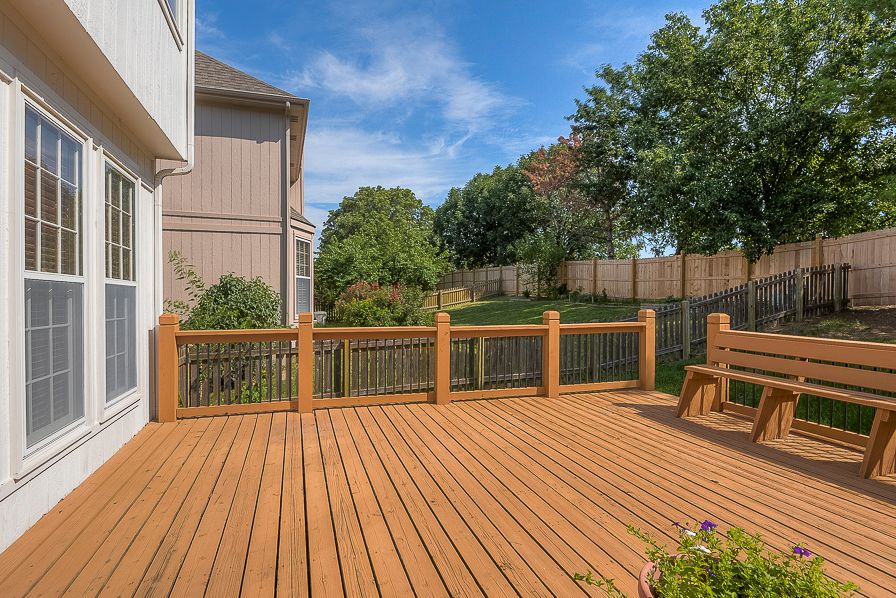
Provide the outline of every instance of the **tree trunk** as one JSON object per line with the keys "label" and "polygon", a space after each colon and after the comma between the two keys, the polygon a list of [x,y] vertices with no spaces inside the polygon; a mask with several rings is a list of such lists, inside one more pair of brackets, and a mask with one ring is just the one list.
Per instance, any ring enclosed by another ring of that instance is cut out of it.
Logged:
{"label": "tree trunk", "polygon": [[605,225],[607,249],[607,259],[611,260],[616,259],[614,232],[615,223],[611,215],[609,210],[605,210]]}

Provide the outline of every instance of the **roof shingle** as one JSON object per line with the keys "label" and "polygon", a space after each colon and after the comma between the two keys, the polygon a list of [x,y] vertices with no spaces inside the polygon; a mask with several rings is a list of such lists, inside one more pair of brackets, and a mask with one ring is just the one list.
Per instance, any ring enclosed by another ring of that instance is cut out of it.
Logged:
{"label": "roof shingle", "polygon": [[197,50],[195,54],[195,84],[197,88],[226,91],[260,94],[277,97],[286,100],[300,100],[297,96],[269,84]]}

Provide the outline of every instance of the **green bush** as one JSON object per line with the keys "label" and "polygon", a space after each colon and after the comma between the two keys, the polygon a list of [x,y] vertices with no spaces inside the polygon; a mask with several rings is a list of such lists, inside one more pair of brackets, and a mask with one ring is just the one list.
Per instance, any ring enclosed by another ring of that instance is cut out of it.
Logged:
{"label": "green bush", "polygon": [[527,284],[535,284],[538,296],[549,299],[557,299],[561,294],[558,276],[559,270],[567,255],[566,249],[562,245],[555,237],[547,233],[538,233],[522,238],[517,245],[517,254],[523,262],[521,268]]}
{"label": "green bush", "polygon": [[350,286],[339,296],[335,308],[337,321],[346,325],[363,327],[376,326],[399,326],[430,325],[433,317],[422,309],[422,292],[416,288],[399,286],[381,286],[376,283],[359,282]]}
{"label": "green bush", "polygon": [[181,328],[197,330],[269,328],[281,326],[280,296],[260,277],[250,280],[231,274],[224,274],[217,283],[204,290]]}

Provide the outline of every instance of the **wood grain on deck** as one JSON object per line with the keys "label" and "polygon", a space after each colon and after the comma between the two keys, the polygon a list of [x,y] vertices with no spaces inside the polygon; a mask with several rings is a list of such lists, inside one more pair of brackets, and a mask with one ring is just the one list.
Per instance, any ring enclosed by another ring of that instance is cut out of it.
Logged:
{"label": "wood grain on deck", "polygon": [[288,413],[218,417],[150,425],[0,556],[0,595],[270,596],[343,595],[361,596],[574,595],[590,590],[573,581],[572,573],[590,571],[613,577],[629,593],[644,561],[641,544],[625,531],[629,523],[651,532],[664,543],[675,541],[673,522],[712,521],[761,533],[772,546],[785,551],[799,541],[827,559],[831,576],[856,581],[868,596],[889,596],[896,587],[896,479],[864,480],[856,476],[861,457],[858,451],[796,435],[762,446],[748,442],[749,422],[723,413],[687,421],[674,418],[675,398],[663,394],[628,391],[563,396],[558,401],[532,397],[461,402],[445,406],[423,404],[319,410],[307,415]]}

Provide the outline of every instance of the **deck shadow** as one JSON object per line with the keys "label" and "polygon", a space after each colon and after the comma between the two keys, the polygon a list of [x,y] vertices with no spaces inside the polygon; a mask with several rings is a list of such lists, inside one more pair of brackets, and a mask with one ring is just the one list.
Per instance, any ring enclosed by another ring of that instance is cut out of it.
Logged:
{"label": "deck shadow", "polygon": [[735,414],[715,412],[705,416],[687,419],[675,417],[675,404],[664,405],[653,402],[612,402],[617,408],[630,409],[645,418],[678,431],[725,447],[743,454],[747,457],[770,463],[816,479],[896,505],[896,475],[873,479],[864,479],[859,476],[859,469],[862,459],[862,451],[838,443],[819,440],[794,431],[787,438],[764,443],[754,443],[749,440],[751,421]]}

